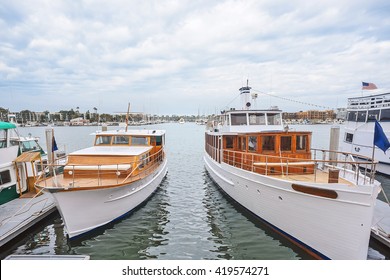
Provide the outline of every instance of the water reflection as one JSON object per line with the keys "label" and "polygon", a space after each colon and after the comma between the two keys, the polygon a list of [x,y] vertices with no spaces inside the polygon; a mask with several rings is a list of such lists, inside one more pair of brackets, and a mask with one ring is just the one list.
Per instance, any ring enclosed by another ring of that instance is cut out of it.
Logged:
{"label": "water reflection", "polygon": [[78,245],[73,244],[72,249],[75,253],[88,255],[93,259],[101,260],[120,259],[155,259],[159,257],[158,254],[153,252],[152,248],[164,246],[167,242],[166,235],[165,226],[168,221],[169,212],[167,208],[169,205],[169,198],[166,193],[167,182],[165,179],[158,190],[150,200],[142,207],[138,209],[126,218],[121,220],[107,228],[100,234],[92,238],[84,240]]}
{"label": "water reflection", "polygon": [[221,259],[313,259],[307,253],[278,234],[247,210],[229,198],[226,194],[222,194],[221,191],[208,175],[206,170],[203,175],[207,189],[207,193],[204,204],[209,208],[208,217],[208,222],[210,225],[210,230],[214,238],[213,239],[218,245],[215,251],[218,252]]}

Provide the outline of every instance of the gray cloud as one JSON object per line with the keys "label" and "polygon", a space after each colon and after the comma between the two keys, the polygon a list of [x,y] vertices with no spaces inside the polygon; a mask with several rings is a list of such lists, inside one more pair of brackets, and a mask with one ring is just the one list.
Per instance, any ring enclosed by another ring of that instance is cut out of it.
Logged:
{"label": "gray cloud", "polygon": [[375,82],[380,88],[389,88],[388,63],[390,56],[390,22],[388,18],[390,7],[387,1],[282,1],[136,1],[34,1],[34,6],[29,2],[16,0],[0,3],[0,94],[6,97],[0,106],[14,110],[30,109],[38,111],[47,110],[53,111],[78,107],[84,111],[97,106],[101,112],[114,112],[127,110],[123,106],[130,101],[134,110],[163,114],[186,114],[213,113],[226,105],[237,96],[239,89],[248,77],[253,88],[259,91],[299,101],[296,103],[260,94],[261,103],[266,106],[275,105],[286,111],[314,109],[298,102],[305,102],[333,108],[345,106],[347,97],[360,95],[361,81]]}

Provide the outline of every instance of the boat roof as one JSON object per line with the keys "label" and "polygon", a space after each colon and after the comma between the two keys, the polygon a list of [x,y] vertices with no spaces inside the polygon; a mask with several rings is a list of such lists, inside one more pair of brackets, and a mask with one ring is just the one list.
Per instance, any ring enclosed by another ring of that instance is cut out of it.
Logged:
{"label": "boat roof", "polygon": [[152,149],[152,146],[94,146],[76,151],[69,154],[70,155],[85,155],[92,156],[90,155],[101,156],[137,156],[149,151]]}
{"label": "boat roof", "polygon": [[232,109],[225,111],[222,112],[222,114],[235,113],[251,113],[249,114],[258,113],[279,113],[283,111],[281,110],[276,108],[262,109],[233,109],[232,107]]}
{"label": "boat roof", "polygon": [[16,128],[16,125],[12,123],[6,122],[0,122],[0,130],[3,130]]}
{"label": "boat roof", "polygon": [[136,130],[130,130],[126,131],[121,129],[121,130],[100,131],[99,131],[95,133],[92,133],[92,135],[114,135],[141,136],[161,136],[165,134],[165,130],[148,130],[144,129]]}
{"label": "boat roof", "polygon": [[368,95],[361,96],[351,97],[347,99],[361,99],[375,97],[382,97],[390,94],[390,92],[383,92],[379,93],[376,93]]}

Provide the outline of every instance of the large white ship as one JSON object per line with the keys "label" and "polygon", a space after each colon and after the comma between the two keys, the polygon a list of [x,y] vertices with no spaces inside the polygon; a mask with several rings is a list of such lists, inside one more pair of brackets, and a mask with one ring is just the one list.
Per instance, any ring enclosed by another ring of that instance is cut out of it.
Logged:
{"label": "large white ship", "polygon": [[385,153],[381,150],[373,145],[375,120],[379,122],[385,134],[390,136],[390,92],[351,98],[348,99],[347,114],[341,148],[344,151],[356,154],[356,157],[371,157],[374,155],[375,160],[379,162],[376,167],[377,171],[390,176],[390,152]]}

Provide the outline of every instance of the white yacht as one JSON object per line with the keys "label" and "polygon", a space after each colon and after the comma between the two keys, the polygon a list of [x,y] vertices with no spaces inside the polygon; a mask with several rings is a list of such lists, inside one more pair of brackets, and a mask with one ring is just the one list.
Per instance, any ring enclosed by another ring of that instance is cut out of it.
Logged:
{"label": "white yacht", "polygon": [[48,166],[49,170],[61,170],[62,172],[44,173],[35,183],[36,188],[51,194],[64,221],[67,233],[70,239],[79,237],[122,217],[133,210],[147,200],[157,189],[167,172],[167,158],[164,150],[165,144],[165,130],[128,130],[127,129],[96,132],[94,146],[70,153],[65,164],[61,166]]}
{"label": "white yacht", "polygon": [[311,149],[311,131],[293,131],[283,126],[281,111],[274,107],[266,110],[259,110],[251,107],[256,94],[251,95],[251,88],[248,86],[240,88],[243,108],[224,111],[218,120],[214,121],[205,133],[205,147],[204,160],[206,170],[222,191],[258,217],[270,227],[317,258],[324,259],[367,259],[372,220],[377,196],[380,191],[380,183],[375,180],[372,172],[367,172],[367,168],[376,165],[370,158],[362,156],[363,160],[354,160],[349,153]]}

